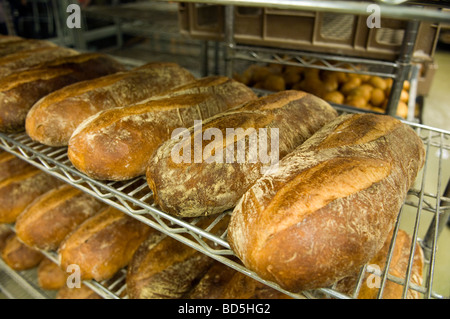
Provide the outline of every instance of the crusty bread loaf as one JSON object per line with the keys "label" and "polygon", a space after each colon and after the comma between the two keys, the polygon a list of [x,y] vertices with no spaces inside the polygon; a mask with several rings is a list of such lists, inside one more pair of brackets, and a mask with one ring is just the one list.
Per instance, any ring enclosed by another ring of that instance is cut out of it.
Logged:
{"label": "crusty bread loaf", "polygon": [[171,299],[180,298],[193,287],[194,283],[201,278],[212,264],[212,259],[204,254],[170,237],[167,237],[159,233],[155,233],[150,236],[138,249],[129,265],[127,275],[127,287],[128,297],[132,299]]}
{"label": "crusty bread loaf", "polygon": [[[402,285],[388,278],[384,286],[381,298],[386,299],[402,299],[405,286],[404,282],[412,248],[412,238],[406,231],[399,229],[395,239],[395,243],[390,260],[389,269],[389,275],[393,276],[403,281]],[[377,274],[372,274],[365,272],[362,282],[357,295],[357,299],[374,299],[378,298],[381,282],[381,277]],[[410,279],[409,283],[421,287],[423,280],[424,257],[422,249],[418,243],[416,243],[412,262]],[[385,272],[387,260],[392,238],[392,231],[381,250],[368,262],[368,266],[377,271]],[[338,282],[335,289],[349,295],[353,295],[354,290],[356,286],[359,274],[345,278]],[[406,299],[419,299],[421,295],[417,290],[411,288],[407,290]]]}
{"label": "crusty bread loaf", "polygon": [[13,41],[23,40],[24,38],[19,36],[11,35],[2,35],[4,34],[0,35],[0,44],[5,44],[9,42],[15,42]]}
{"label": "crusty bread loaf", "polygon": [[161,143],[170,138],[172,133],[176,128],[193,126],[195,120],[201,120],[256,98],[252,90],[240,83],[225,77],[210,77],[195,81],[180,87],[176,90],[144,102],[123,108],[116,108],[100,112],[80,124],[73,134],[69,141],[68,156],[74,166],[80,171],[93,178],[101,180],[126,180],[137,176],[144,175],[148,160],[154,151]]}
{"label": "crusty bread loaf", "polygon": [[61,243],[58,251],[61,268],[65,269],[72,264],[77,264],[80,268],[80,275],[82,280],[89,279],[94,279],[98,281],[111,278],[115,273],[128,264],[137,248],[145,239],[152,229],[145,224],[132,217],[127,215],[112,207],[109,207],[85,221]]}
{"label": "crusty bread loaf", "polygon": [[46,63],[39,64],[28,69],[13,73],[0,79],[0,132],[15,132],[24,130],[26,116],[33,104],[46,95],[69,84],[121,71],[125,68],[116,61],[106,55],[97,53],[86,53],[56,59]]}
{"label": "crusty bread loaf", "polygon": [[228,266],[219,262],[215,262],[197,284],[185,297],[191,299],[290,299],[290,297],[285,294],[266,285]]}
{"label": "crusty bread loaf", "polygon": [[18,52],[40,48],[47,47],[56,47],[57,45],[49,41],[45,40],[36,39],[14,38],[7,38],[0,43],[0,57],[4,57]]}
{"label": "crusty bread loaf", "polygon": [[76,287],[70,288],[66,285],[61,288],[58,292],[56,296],[56,299],[103,299],[103,298],[90,288],[84,284],[82,283],[79,289]]}
{"label": "crusty bread loaf", "polygon": [[0,223],[14,223],[19,215],[24,209],[38,197],[48,191],[62,184],[62,182],[47,173],[36,168],[30,165],[28,168],[1,182],[0,183]]}
{"label": "crusty bread loaf", "polygon": [[234,209],[228,230],[228,240],[233,250],[246,266],[265,279],[276,282],[285,289],[293,291],[326,287],[343,278],[354,274],[380,250],[393,226],[408,191],[424,162],[425,151],[422,141],[410,127],[389,116],[370,114],[343,115],[326,125],[301,146],[282,159],[278,169],[262,177],[247,191]]}
{"label": "crusty bread loaf", "polygon": [[57,264],[48,258],[44,258],[40,263],[37,270],[37,276],[38,284],[42,289],[51,290],[58,290],[65,286],[68,275],[68,273],[64,272]]}
{"label": "crusty bread loaf", "polygon": [[67,146],[70,137],[78,125],[87,118],[103,110],[119,107],[123,107],[143,100],[177,86],[182,85],[194,80],[194,76],[187,70],[174,63],[149,63],[129,71],[120,72],[95,79],[80,82],[67,86],[48,95],[35,104],[28,113],[25,126],[27,133],[32,139],[44,144],[52,146]]}
{"label": "crusty bread loaf", "polygon": [[0,153],[0,182],[9,178],[30,167],[32,165],[27,162],[19,158],[13,154],[5,151]]}
{"label": "crusty bread loaf", "polygon": [[10,236],[14,235],[14,232],[9,225],[5,224],[0,224],[0,252],[2,251],[5,246],[7,241]]}
{"label": "crusty bread loaf", "polygon": [[[158,232],[154,232],[143,242],[136,252],[127,269],[127,275],[126,280],[128,297],[132,299],[175,299],[184,297],[197,283],[205,274],[213,264],[214,260],[206,255],[170,237]],[[228,224],[229,218],[223,218],[209,230],[213,234],[220,235],[225,231]],[[203,228],[214,220],[205,216],[197,225]]]}
{"label": "crusty bread loaf", "polygon": [[16,52],[0,58],[0,77],[4,77],[16,72],[24,70],[42,63],[49,62],[58,58],[76,55],[80,53],[72,49],[58,46],[55,47],[51,46],[48,47],[43,47],[27,50]]}
{"label": "crusty bread loaf", "polygon": [[[276,167],[278,160],[308,139],[311,135],[337,116],[337,112],[325,101],[310,94],[298,91],[283,91],[246,103],[242,106],[219,114],[203,121],[200,126],[191,127],[182,138],[172,138],[161,145],[149,160],[146,172],[147,181],[154,195],[154,201],[164,211],[177,216],[188,217],[201,216],[220,213],[234,207],[246,190],[271,167]],[[179,149],[188,154],[182,161],[172,155],[175,149]],[[214,132],[213,143],[207,135],[210,130]],[[266,152],[260,152],[260,147],[266,147]]]}
{"label": "crusty bread loaf", "polygon": [[1,255],[3,260],[8,266],[17,271],[30,269],[35,267],[43,260],[44,256],[41,252],[37,250],[27,246],[19,240],[17,236],[13,235],[8,238],[5,246],[2,251]]}
{"label": "crusty bread loaf", "polygon": [[43,250],[56,250],[67,235],[77,228],[85,220],[103,210],[106,204],[97,200],[92,196],[68,184],[65,184],[57,188],[53,189],[38,197],[20,214],[16,220],[15,229],[17,234],[21,241],[31,247]]}

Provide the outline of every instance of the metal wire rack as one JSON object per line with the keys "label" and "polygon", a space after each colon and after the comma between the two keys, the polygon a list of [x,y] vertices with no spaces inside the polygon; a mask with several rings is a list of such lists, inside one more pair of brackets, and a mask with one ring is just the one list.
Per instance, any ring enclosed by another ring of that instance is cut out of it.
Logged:
{"label": "metal wire rack", "polygon": [[[160,210],[152,203],[152,194],[143,176],[124,182],[108,182],[91,179],[74,168],[67,156],[67,147],[49,147],[31,140],[26,133],[0,134],[0,147],[39,168],[154,228],[199,251],[249,276],[285,293],[293,298],[315,298],[318,292],[328,297],[341,299],[355,297],[365,273],[381,275],[383,285],[388,279],[404,286],[404,298],[409,290],[416,290],[425,298],[446,298],[433,290],[438,239],[450,211],[450,198],[448,193],[444,195],[444,189],[450,175],[449,155],[450,149],[450,132],[414,123],[409,123],[424,141],[427,152],[425,166],[408,194],[397,222],[388,259],[389,264],[398,228],[403,228],[401,219],[406,216],[413,221],[410,231],[414,241],[420,243],[426,258],[426,266],[424,284],[420,286],[411,283],[410,278],[415,245],[411,246],[411,253],[406,278],[398,278],[383,271],[379,274],[369,267],[362,267],[358,285],[353,294],[347,295],[337,291],[333,287],[320,289],[313,292],[292,293],[282,289],[276,284],[264,280],[237,261],[226,239],[226,232],[217,235],[210,232],[213,226],[227,216],[230,212],[219,215],[206,227],[202,228],[197,225],[198,219],[184,219],[172,216]],[[95,282],[86,283],[94,290],[106,298],[126,298],[125,273],[123,270],[111,281],[99,283]],[[334,106],[342,113],[355,112],[352,108],[341,106]],[[425,226],[428,230],[426,234],[421,234],[419,230]],[[57,262],[56,256],[51,254],[47,256]],[[380,298],[383,292],[382,286],[379,293]],[[430,177],[436,182],[429,182]]]}

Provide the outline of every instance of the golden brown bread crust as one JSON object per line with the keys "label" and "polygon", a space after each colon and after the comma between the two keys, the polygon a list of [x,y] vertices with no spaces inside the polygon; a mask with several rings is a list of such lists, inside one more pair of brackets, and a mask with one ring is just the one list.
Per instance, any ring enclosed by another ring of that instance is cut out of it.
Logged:
{"label": "golden brown bread crust", "polygon": [[[282,91],[247,103],[232,110],[224,112],[203,121],[200,129],[193,127],[189,128],[189,135],[182,141],[174,138],[167,141],[160,146],[149,160],[146,172],[147,181],[154,195],[154,201],[164,211],[174,215],[189,217],[217,214],[234,207],[246,190],[272,165],[276,165],[278,160],[308,139],[311,135],[337,116],[337,112],[325,101],[310,94],[298,91]],[[267,155],[271,160],[267,163],[257,154],[256,161],[250,163],[251,149],[249,133],[254,132],[257,141],[261,138],[260,129],[265,129],[268,135],[262,139],[267,143]],[[178,163],[174,161],[172,154],[175,147],[180,147],[180,143],[183,151],[190,150],[190,161]],[[249,134],[237,134],[237,138],[231,140],[227,134],[230,129],[248,130]],[[204,137],[209,130],[220,130],[222,139],[215,135],[214,143]],[[198,136],[202,147],[200,152],[203,156],[199,163],[194,157],[197,146],[196,140]],[[238,144],[245,142],[245,162],[238,157]],[[278,129],[278,140],[272,145],[271,129]],[[219,162],[212,158],[211,149],[216,154],[221,154]],[[230,145],[234,149],[232,161],[228,155]],[[276,152],[275,157],[271,152]]]}
{"label": "golden brown bread crust", "polygon": [[57,264],[48,258],[44,258],[40,263],[37,270],[37,276],[38,284],[42,289],[51,290],[58,290],[65,286],[68,274],[61,269]]}
{"label": "golden brown bread crust", "polygon": [[[399,229],[395,239],[395,244],[389,266],[389,274],[404,281],[406,277],[406,274],[412,248],[412,238],[406,231]],[[375,274],[370,274],[366,272],[362,281],[357,297],[359,299],[378,299],[379,289],[376,285],[377,281],[381,283],[381,278]],[[423,279],[424,256],[422,249],[418,243],[416,243],[414,253],[411,270],[410,280],[410,284],[414,284],[419,287],[422,285]],[[392,238],[392,231],[382,248],[368,263],[368,265],[381,271],[384,272],[386,268],[386,264]],[[382,299],[403,299],[404,284],[399,284],[389,279],[387,279],[383,289]],[[349,295],[353,294],[359,274],[354,276],[345,278],[337,283],[335,289]],[[421,295],[417,290],[410,288],[406,295],[406,299],[419,299]]]}
{"label": "golden brown bread crust", "polygon": [[5,151],[0,153],[0,182],[5,180],[31,166],[30,164],[11,153]]}
{"label": "golden brown bread crust", "polygon": [[0,252],[3,250],[9,237],[13,236],[14,235],[14,231],[6,224],[0,224]]}
{"label": "golden brown bread crust", "polygon": [[[199,281],[213,264],[214,260],[206,255],[178,241],[157,231],[151,233],[138,249],[134,255],[132,260],[128,266],[126,280],[128,297],[132,299],[168,299],[183,298]],[[212,234],[221,235],[226,229],[230,218],[225,217],[215,224],[210,231]],[[201,228],[206,228],[214,219],[206,217],[199,220],[197,225]]]}
{"label": "golden brown bread crust", "polygon": [[106,55],[95,53],[85,53],[66,57],[58,58],[50,62],[39,64],[34,67],[18,72],[13,73],[5,77],[0,79],[0,132],[16,132],[24,130],[26,116],[33,104],[46,95],[69,84],[117,72],[123,70],[123,66],[116,61]]}
{"label": "golden brown bread crust", "polygon": [[266,285],[242,273],[235,270],[230,267],[219,262],[215,262],[210,268],[200,281],[185,297],[191,299],[291,299],[289,296]]}
{"label": "golden brown bread crust", "polygon": [[138,220],[123,213],[112,207],[109,207],[85,221],[61,243],[58,251],[61,268],[66,270],[69,265],[74,264],[79,265],[81,279],[94,279],[98,281],[110,278],[118,271],[129,263],[134,253],[150,232],[151,228]]}
{"label": "golden brown bread crust", "polygon": [[15,175],[1,182],[0,183],[0,223],[14,223],[22,211],[39,196],[52,189],[57,187],[62,184],[62,182],[48,174],[30,165],[29,167]]}
{"label": "golden brown bread crust", "polygon": [[0,44],[2,44],[2,45],[7,43],[16,41],[25,39],[19,36],[7,35],[0,35]]}
{"label": "golden brown bread crust", "polygon": [[96,199],[90,195],[81,191],[68,184],[65,184],[60,187],[49,191],[39,197],[32,203],[20,214],[16,220],[15,229],[17,234],[21,241],[31,247],[43,250],[56,250],[67,235],[88,218],[100,212],[106,205]]}
{"label": "golden brown bread crust", "polygon": [[425,153],[422,141],[410,127],[391,117],[371,114],[341,116],[320,130],[301,146],[281,160],[278,170],[262,177],[246,193],[233,212],[228,231],[228,239],[233,250],[246,266],[264,278],[279,283],[281,287],[293,291],[326,287],[343,278],[354,274],[378,252],[391,230],[407,192],[423,165]]}
{"label": "golden brown bread crust", "polygon": [[4,77],[11,74],[15,72],[21,71],[34,66],[41,63],[49,62],[55,59],[63,57],[76,55],[80,53],[72,49],[58,46],[54,47],[50,46],[48,47],[42,47],[28,50],[24,50],[19,52],[13,53],[6,56],[0,58],[0,77]]}
{"label": "golden brown bread crust", "polygon": [[137,176],[144,175],[149,157],[160,144],[169,138],[176,128],[193,126],[195,120],[201,120],[256,98],[255,94],[246,86],[234,80],[223,77],[212,77],[201,79],[180,87],[176,90],[125,108],[118,108],[102,111],[88,119],[78,126],[69,141],[68,156],[74,166],[80,171],[93,178],[101,180],[126,180]]}
{"label": "golden brown bread crust", "polygon": [[44,144],[52,146],[67,146],[70,137],[78,125],[87,118],[101,111],[117,107],[124,107],[138,102],[177,86],[185,84],[196,79],[190,72],[174,63],[155,63],[147,64],[129,71],[122,72],[72,84],[67,86],[48,95],[35,104],[28,113],[25,126],[28,134],[32,139]]}
{"label": "golden brown bread crust", "polygon": [[205,274],[207,270],[212,264],[213,260],[204,254],[170,237],[166,237],[158,233],[154,233],[139,248],[129,265],[127,273],[127,287],[128,297],[132,299],[173,299],[180,298],[193,287],[194,284]]}
{"label": "golden brown bread crust", "polygon": [[43,260],[44,256],[41,252],[37,250],[27,246],[20,241],[16,235],[13,235],[8,238],[5,246],[2,251],[2,259],[8,266],[17,271],[30,269],[35,267]]}
{"label": "golden brown bread crust", "polygon": [[16,38],[5,38],[5,41],[0,42],[0,57],[4,57],[9,55],[23,51],[46,47],[56,47],[56,44],[49,41],[43,40],[34,39]]}
{"label": "golden brown bread crust", "polygon": [[103,299],[103,298],[90,288],[84,284],[82,283],[80,288],[75,288],[77,287],[70,288],[66,285],[61,288],[58,292],[56,296],[56,299]]}
{"label": "golden brown bread crust", "polygon": [[219,262],[214,262],[214,263],[200,280],[196,286],[186,294],[185,298],[192,299],[223,299],[223,293],[227,286],[229,284],[236,272],[235,270]]}

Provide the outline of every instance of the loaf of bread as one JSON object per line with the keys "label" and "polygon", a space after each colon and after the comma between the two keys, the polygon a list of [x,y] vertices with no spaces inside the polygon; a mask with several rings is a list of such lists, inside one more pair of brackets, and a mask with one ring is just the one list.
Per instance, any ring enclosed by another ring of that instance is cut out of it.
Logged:
{"label": "loaf of bread", "polygon": [[27,50],[31,50],[39,48],[48,47],[56,47],[57,45],[49,41],[45,40],[36,39],[14,38],[5,38],[5,41],[0,42],[0,57],[4,57],[15,53]]}
{"label": "loaf of bread", "polygon": [[220,262],[215,262],[197,284],[185,297],[189,299],[290,299],[291,297],[260,282]]}
{"label": "loaf of bread", "polygon": [[0,252],[2,251],[5,246],[7,241],[10,236],[14,235],[14,232],[9,225],[5,224],[0,224]]}
{"label": "loaf of bread", "polygon": [[44,258],[40,263],[37,270],[37,276],[38,284],[42,289],[49,290],[58,290],[65,286],[68,275],[68,273],[64,272],[57,264],[48,258]]}
{"label": "loaf of bread", "polygon": [[180,298],[192,288],[195,282],[201,278],[212,264],[213,259],[198,251],[170,237],[167,237],[159,233],[156,233],[151,235],[138,250],[129,265],[127,275],[127,289],[128,297],[132,299],[175,299]]}
{"label": "loaf of bread", "polygon": [[30,168],[31,164],[19,158],[13,154],[5,151],[0,153],[0,182],[5,180],[11,177],[28,168]]}
{"label": "loaf of bread", "polygon": [[[282,91],[246,103],[242,106],[219,114],[203,121],[200,126],[191,127],[186,133],[171,139],[162,144],[149,160],[146,172],[147,181],[154,195],[154,201],[164,212],[183,217],[193,217],[220,213],[233,207],[249,187],[268,170],[277,166],[278,160],[293,150],[328,122],[336,118],[337,113],[327,102],[310,94],[298,91]],[[174,150],[182,151],[183,155],[174,156]],[[265,153],[260,149],[266,149]]]}
{"label": "loaf of bread", "polygon": [[82,283],[80,287],[79,288],[75,287],[70,288],[66,285],[59,290],[56,296],[56,299],[103,299],[103,298],[90,288],[84,284]]}
{"label": "loaf of bread", "polygon": [[[397,234],[395,240],[395,245],[391,254],[388,274],[403,281],[403,284],[399,284],[388,278],[385,283],[382,295],[378,296],[381,284],[381,277],[377,274],[365,273],[360,287],[356,297],[359,299],[375,299],[379,298],[386,299],[402,299],[405,286],[404,282],[406,277],[407,270],[412,249],[412,237],[405,231],[400,229]],[[409,283],[421,287],[423,280],[424,257],[422,249],[417,242],[414,248],[414,255],[412,262],[410,279]],[[391,245],[392,233],[391,233],[380,251],[368,262],[368,266],[377,271],[386,272],[387,263],[387,258],[389,255],[389,250]],[[348,295],[352,295],[356,286],[359,274],[345,278],[337,283],[335,289]],[[406,299],[419,299],[421,295],[417,290],[411,288],[407,290]]]}
{"label": "loaf of bread", "polygon": [[42,47],[34,49],[20,51],[0,58],[0,78],[7,76],[15,72],[21,71],[39,64],[49,62],[58,58],[76,55],[80,53],[72,49],[58,46],[55,47],[51,46],[48,47]]}
{"label": "loaf of bread", "polygon": [[41,252],[37,250],[27,246],[19,240],[17,236],[13,235],[8,238],[5,246],[2,251],[1,257],[6,264],[14,270],[18,271],[23,270],[27,270],[36,267],[43,260],[44,256]]}
{"label": "loaf of bread", "polygon": [[228,238],[231,248],[247,267],[254,271],[264,279],[276,282],[290,292],[329,286],[342,278],[353,275],[380,250],[393,226],[408,191],[424,163],[425,152],[422,140],[409,126],[389,116],[370,114],[341,115],[326,125],[303,144],[280,161],[278,169],[263,176],[247,191],[234,209],[228,230]]}
{"label": "loaf of bread", "polygon": [[14,223],[22,211],[39,196],[52,189],[57,187],[62,184],[62,182],[43,171],[36,168],[30,165],[28,168],[9,178],[0,182],[0,223]]}
{"label": "loaf of bread", "polygon": [[80,171],[93,178],[101,180],[125,180],[144,175],[148,160],[154,151],[161,143],[170,138],[174,130],[178,128],[193,126],[195,120],[202,120],[248,101],[257,98],[252,90],[240,83],[225,77],[209,77],[198,80],[150,100],[123,108],[116,108],[100,112],[80,124],[75,131],[69,141],[68,156],[73,165]]}
{"label": "loaf of bread", "polygon": [[0,132],[16,132],[25,130],[25,122],[26,116],[31,107],[41,98],[50,93],[67,85],[77,82],[90,79],[124,70],[124,67],[116,61],[106,55],[97,53],[85,53],[66,57],[58,58],[49,62],[37,65],[28,69],[13,73],[0,79]]}
{"label": "loaf of bread", "polygon": [[112,207],[109,207],[85,221],[62,242],[58,251],[61,269],[65,269],[72,264],[77,264],[80,268],[80,275],[82,280],[93,279],[100,281],[111,278],[115,273],[128,264],[140,244],[145,240],[152,229],[148,226],[135,218],[131,217]]}
{"label": "loaf of bread", "polygon": [[15,229],[18,236],[28,246],[42,250],[56,250],[67,235],[76,229],[82,222],[98,213],[105,208],[106,204],[97,200],[92,196],[68,184],[65,184],[57,188],[53,189],[38,197],[29,205],[24,210],[16,219]]}
{"label": "loaf of bread", "polygon": [[[206,273],[213,264],[214,260],[208,256],[174,239],[159,232],[154,232],[144,241],[136,252],[127,269],[127,274],[126,281],[128,297],[132,299],[176,299],[184,297]],[[221,235],[226,229],[230,218],[224,218],[214,225],[210,231],[212,234]],[[197,225],[201,228],[204,228],[214,220],[205,216]]]}
{"label": "loaf of bread", "polygon": [[174,87],[185,84],[194,80],[194,76],[187,70],[174,63],[149,63],[129,71],[120,72],[95,79],[79,82],[65,87],[50,94],[43,98],[32,107],[27,116],[25,125],[27,134],[34,140],[50,146],[67,146],[69,139],[73,132],[80,123],[91,116],[103,110],[127,106],[161,93]]}

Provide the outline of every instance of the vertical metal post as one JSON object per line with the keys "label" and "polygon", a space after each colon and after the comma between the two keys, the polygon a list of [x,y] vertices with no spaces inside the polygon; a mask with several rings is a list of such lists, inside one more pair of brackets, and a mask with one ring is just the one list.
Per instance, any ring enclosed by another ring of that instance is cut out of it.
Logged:
{"label": "vertical metal post", "polygon": [[14,36],[17,35],[16,32],[14,25],[13,18],[10,5],[8,1],[4,0],[1,0],[1,4],[3,9],[3,12],[5,17],[5,21],[8,33],[8,35]]}
{"label": "vertical metal post", "polygon": [[216,41],[214,43],[214,75],[219,75],[220,73],[219,65],[220,57],[219,53],[220,47],[219,43],[220,42]]}
{"label": "vertical metal post", "polygon": [[209,75],[209,49],[208,51],[209,46],[209,42],[206,40],[201,42],[201,73],[203,77],[204,77]]}
{"label": "vertical metal post", "polygon": [[411,62],[414,51],[419,25],[419,21],[415,20],[409,20],[407,23],[407,27],[404,34],[403,41],[400,54],[397,63],[397,68],[391,91],[387,108],[386,112],[388,115],[395,116],[397,111],[397,107],[403,87],[404,82],[408,77],[410,70]]}
{"label": "vertical metal post", "polygon": [[233,60],[235,43],[234,42],[234,6],[225,6],[225,50],[224,55],[225,53],[224,61],[225,59],[225,75],[231,78],[233,74]]}
{"label": "vertical metal post", "polygon": [[[448,209],[450,202],[448,201],[441,200],[439,207],[441,208],[446,207],[447,209],[442,212],[438,211],[434,217],[421,243],[425,256],[425,260],[429,261],[431,257],[431,252],[433,248],[433,243],[435,240],[435,235],[439,236],[446,225],[449,219],[450,215],[450,209]],[[443,196],[449,199],[450,195],[450,179],[446,186]]]}

